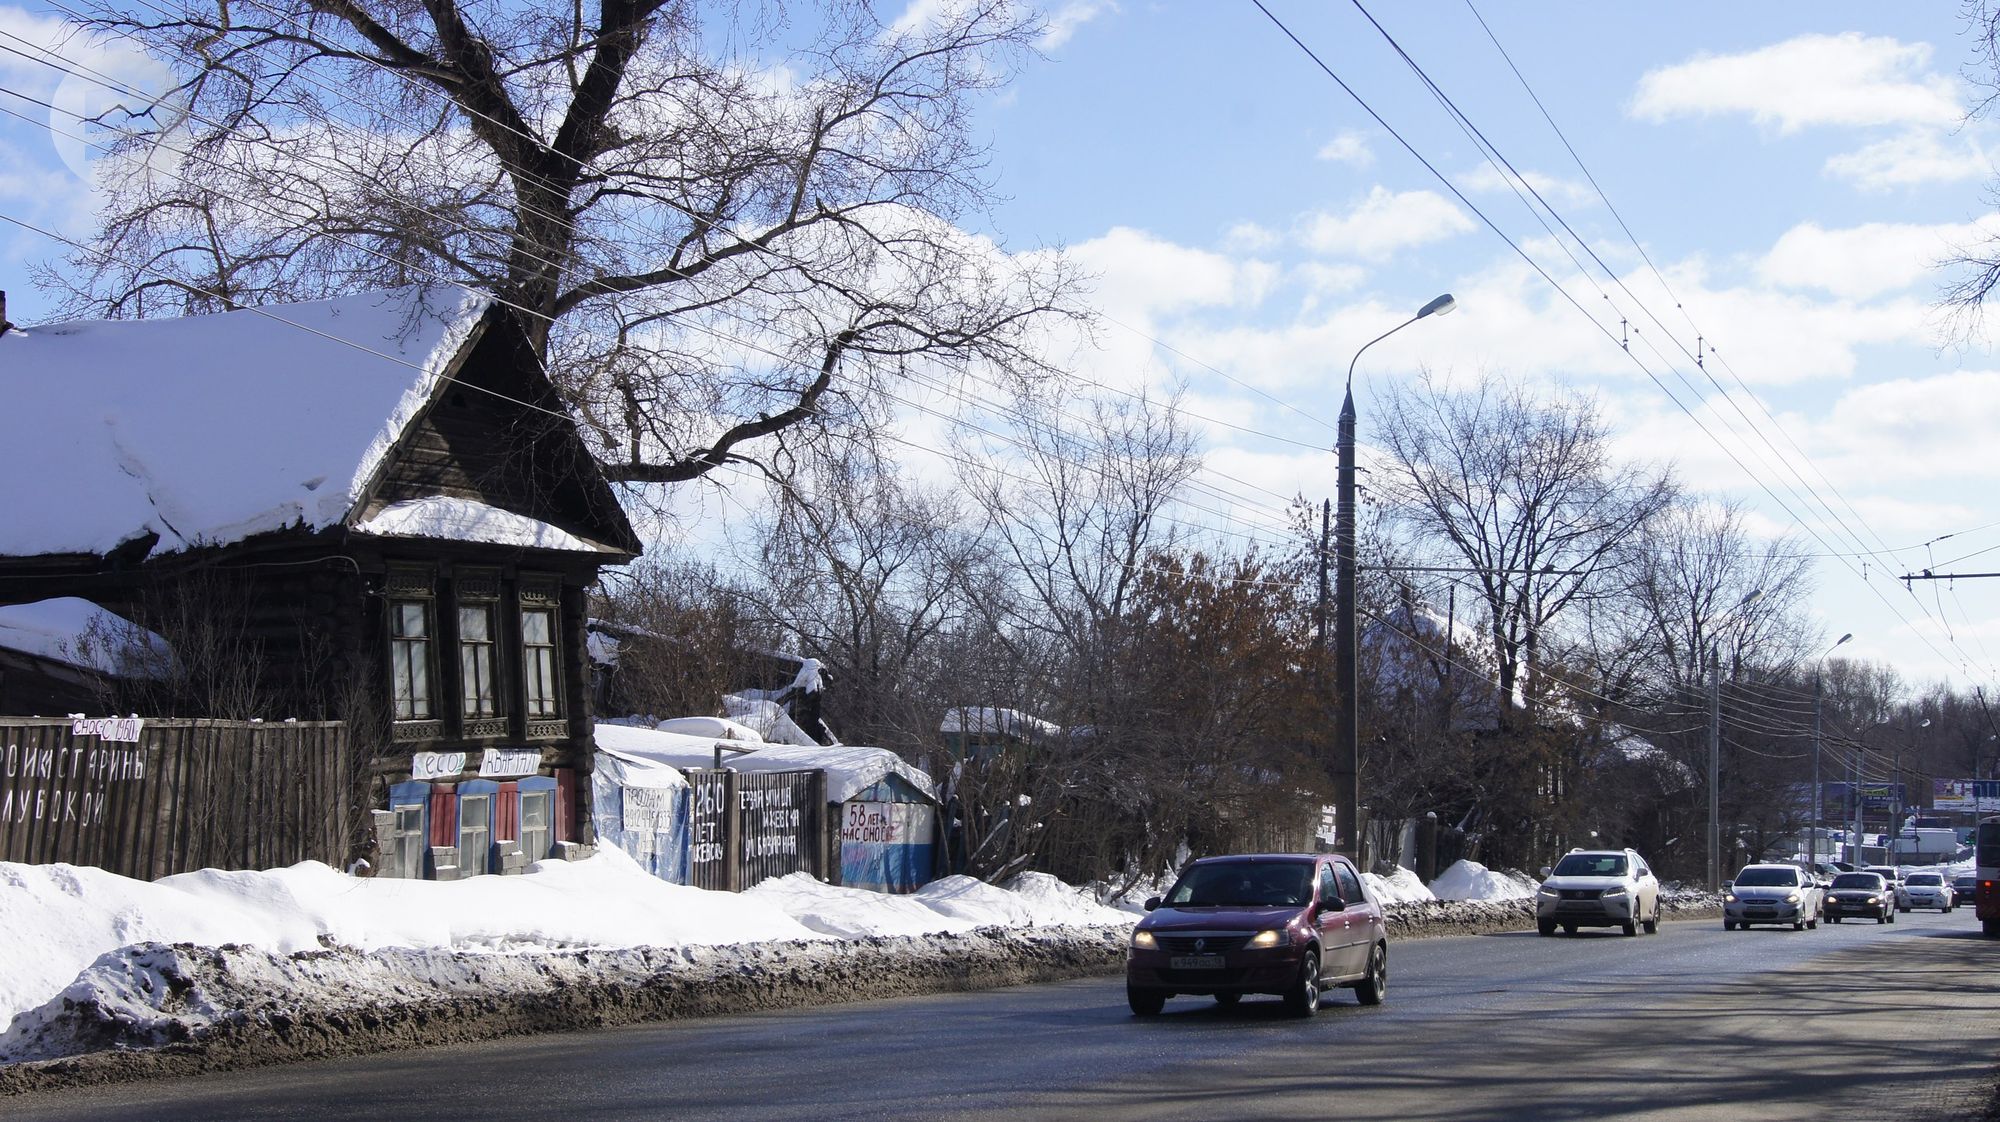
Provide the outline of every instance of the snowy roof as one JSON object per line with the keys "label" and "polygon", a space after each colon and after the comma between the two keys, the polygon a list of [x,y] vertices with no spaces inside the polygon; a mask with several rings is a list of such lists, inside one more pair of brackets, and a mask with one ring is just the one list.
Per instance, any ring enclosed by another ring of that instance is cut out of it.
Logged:
{"label": "snowy roof", "polygon": [[947,710],[940,725],[940,732],[945,734],[960,733],[1019,736],[1024,737],[1052,737],[1061,733],[1061,727],[1013,709],[984,707],[960,707]]}
{"label": "snowy roof", "polygon": [[90,601],[69,596],[22,604],[0,606],[0,647],[83,669],[131,677],[157,677],[171,668],[173,657],[170,645],[162,637],[108,611]]}
{"label": "snowy roof", "polygon": [[77,322],[11,330],[0,336],[0,441],[13,463],[37,468],[0,473],[0,555],[105,554],[123,542],[156,532],[158,554],[289,527],[326,528],[345,520],[396,440],[427,402],[485,313],[489,299],[455,286],[400,289],[320,301],[164,320]]}
{"label": "snowy roof", "polygon": [[391,504],[354,528],[358,533],[388,537],[414,537],[577,552],[621,552],[616,546],[593,542],[526,515],[497,508],[473,500],[444,497],[429,497]]}
{"label": "snowy roof", "polygon": [[[594,725],[597,747],[681,768],[713,768],[717,742],[724,746],[723,765],[736,770],[764,772],[815,769],[826,771],[830,802],[844,802],[891,775],[898,776],[933,798],[936,791],[930,777],[887,749],[872,747],[773,744],[707,737],[601,722]],[[745,754],[727,750],[749,748]]]}

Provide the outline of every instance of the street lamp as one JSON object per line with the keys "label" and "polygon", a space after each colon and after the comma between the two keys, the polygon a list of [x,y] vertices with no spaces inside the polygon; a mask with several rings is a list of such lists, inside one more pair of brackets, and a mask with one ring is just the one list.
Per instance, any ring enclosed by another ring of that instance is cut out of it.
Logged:
{"label": "street lamp", "polygon": [[1821,711],[1823,662],[1833,651],[1853,638],[1852,633],[1845,633],[1815,661],[1813,712],[1813,815],[1810,833],[1808,862],[1817,866],[1820,854],[1819,845],[1823,812],[1823,792],[1821,784]]}
{"label": "street lamp", "polygon": [[[1708,792],[1708,886],[1711,891],[1719,891],[1721,880],[1719,845],[1719,712],[1719,658],[1717,636],[1712,634],[1709,654],[1710,686],[1710,718]],[[1738,620],[1742,611],[1762,595],[1762,589],[1754,589],[1744,595],[1740,601],[1717,622],[1716,632]]]}
{"label": "street lamp", "polygon": [[1425,317],[1449,313],[1457,307],[1454,298],[1447,292],[1426,303],[1411,317],[1360,347],[1349,364],[1337,433],[1337,510],[1335,532],[1336,575],[1335,602],[1336,691],[1338,696],[1334,769],[1336,819],[1335,846],[1357,860],[1361,858],[1359,828],[1359,749],[1357,688],[1358,637],[1356,625],[1355,484],[1355,410],[1352,395],[1352,377],[1361,354],[1378,342]]}

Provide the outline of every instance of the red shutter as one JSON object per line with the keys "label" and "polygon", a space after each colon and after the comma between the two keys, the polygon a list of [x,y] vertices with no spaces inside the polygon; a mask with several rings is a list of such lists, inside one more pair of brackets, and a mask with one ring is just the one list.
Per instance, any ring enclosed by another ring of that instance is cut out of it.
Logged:
{"label": "red shutter", "polygon": [[500,782],[494,801],[493,828],[493,840],[518,840],[520,835],[519,822],[519,800],[516,782]]}
{"label": "red shutter", "polygon": [[429,802],[430,846],[455,846],[457,842],[457,801],[455,793],[455,784],[433,784]]}
{"label": "red shutter", "polygon": [[551,773],[556,782],[554,814],[554,835],[556,841],[568,841],[574,838],[573,828],[575,789],[575,770],[570,768],[554,768]]}

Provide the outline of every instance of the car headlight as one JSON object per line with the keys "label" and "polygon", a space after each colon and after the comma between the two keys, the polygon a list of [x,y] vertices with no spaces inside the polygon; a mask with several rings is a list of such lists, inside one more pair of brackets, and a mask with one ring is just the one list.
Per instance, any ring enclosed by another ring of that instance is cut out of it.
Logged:
{"label": "car headlight", "polygon": [[1538,895],[1542,897],[1551,898],[1557,898],[1559,895],[1559,890],[1543,886],[1538,891]]}
{"label": "car headlight", "polygon": [[1613,888],[1604,890],[1602,894],[1602,898],[1608,898],[1621,897],[1627,895],[1627,889],[1622,888]]}
{"label": "car headlight", "polygon": [[1157,948],[1157,941],[1152,932],[1145,930],[1135,930],[1131,940],[1131,946],[1135,949],[1153,950]]}
{"label": "car headlight", "polygon": [[1733,903],[1738,901],[1738,897],[1734,893],[1725,894],[1725,902]]}
{"label": "car headlight", "polygon": [[1874,904],[1880,903],[1880,899],[1876,896],[1871,896],[1866,898],[1865,903]]}
{"label": "car headlight", "polygon": [[1802,901],[1802,895],[1795,892],[1787,895],[1785,898],[1785,903],[1796,905]]}
{"label": "car headlight", "polygon": [[1282,938],[1282,931],[1272,929],[1260,932],[1249,940],[1246,945],[1251,948],[1271,948],[1279,945]]}

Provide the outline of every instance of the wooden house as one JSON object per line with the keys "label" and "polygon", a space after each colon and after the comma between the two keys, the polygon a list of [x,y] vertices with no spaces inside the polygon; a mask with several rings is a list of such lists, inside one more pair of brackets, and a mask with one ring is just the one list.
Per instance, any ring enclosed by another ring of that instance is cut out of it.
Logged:
{"label": "wooden house", "polygon": [[[0,478],[0,606],[76,597],[117,614],[172,647],[171,670],[144,681],[139,704],[162,716],[346,720],[366,765],[355,786],[376,827],[353,847],[389,875],[448,876],[511,870],[543,856],[573,854],[590,843],[591,684],[585,654],[585,594],[603,566],[627,563],[641,548],[612,491],[546,379],[516,357],[527,341],[511,314],[482,295],[444,285],[171,320],[62,324],[0,333],[0,437],[14,463]],[[13,694],[0,674],[0,712],[21,712],[46,700]]]}

